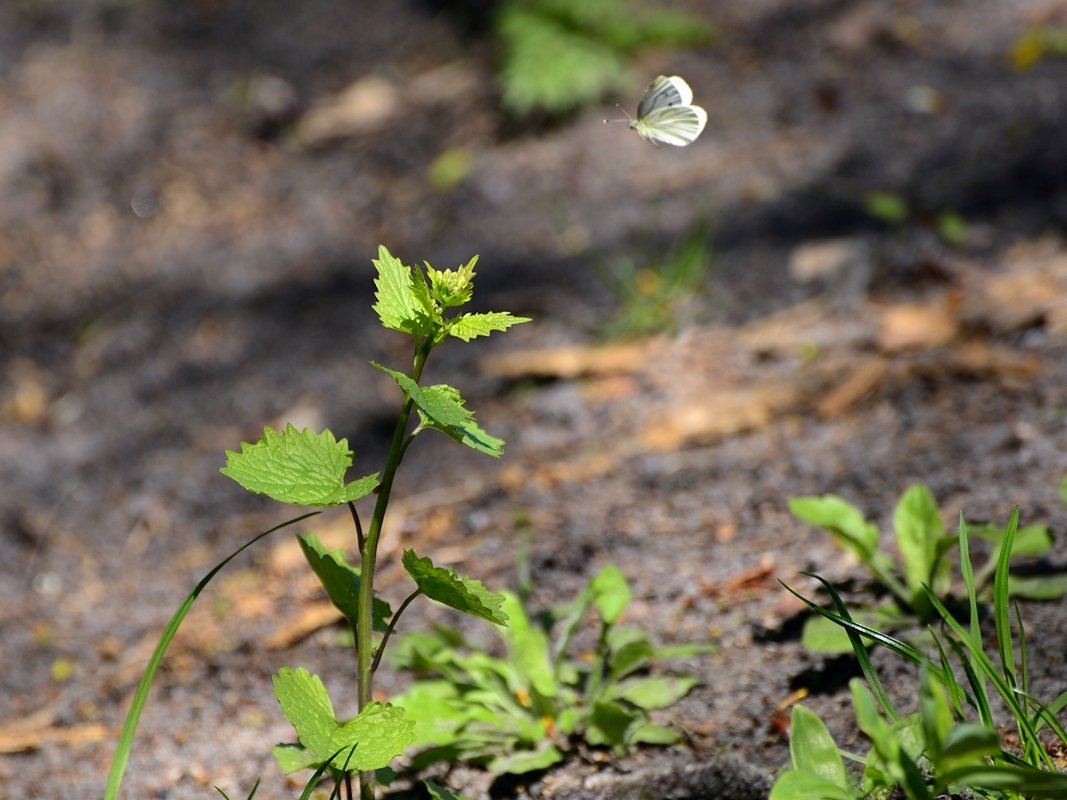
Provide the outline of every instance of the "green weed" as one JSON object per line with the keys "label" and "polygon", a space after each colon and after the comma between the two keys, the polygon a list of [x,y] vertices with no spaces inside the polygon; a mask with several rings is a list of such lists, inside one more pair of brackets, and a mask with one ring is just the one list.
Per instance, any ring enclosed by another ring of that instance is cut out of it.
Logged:
{"label": "green weed", "polygon": [[618,298],[618,310],[605,329],[605,335],[611,338],[628,338],[658,333],[675,333],[686,316],[686,307],[694,303],[705,285],[712,263],[713,255],[707,225],[701,225],[679,244],[669,250],[656,261],[639,265],[628,257],[620,258],[612,267],[609,276],[611,290]]}
{"label": "green weed", "polygon": [[[273,754],[285,770],[315,769],[301,796],[307,798],[323,776],[333,778],[337,797],[343,787],[352,798],[352,775],[358,775],[361,799],[374,799],[374,771],[383,769],[413,742],[415,725],[401,707],[372,700],[373,679],[386,645],[403,611],[420,595],[498,625],[506,625],[505,597],[408,549],[401,560],[415,586],[396,611],[373,593],[378,544],[396,472],[415,437],[432,428],[479,452],[499,458],[504,442],[481,429],[456,388],[446,385],[423,385],[419,382],[429,353],[449,338],[469,341],[529,320],[506,312],[460,313],[453,311],[472,300],[475,259],[453,271],[405,266],[382,246],[375,264],[377,269],[375,310],[383,326],[412,336],[413,354],[409,373],[372,363],[394,381],[404,396],[384,469],[349,481],[346,477],[354,459],[345,439],[337,440],[331,431],[298,430],[290,424],[282,433],[267,427],[257,443],[242,443],[240,451],[228,451],[223,473],[250,491],[284,503],[313,508],[347,507],[352,517],[360,563],[350,564],[343,550],[327,550],[311,533],[298,538],[308,561],[332,601],[352,626],[358,665],[358,715],[339,720],[321,679],[304,669],[281,669],[274,677],[274,690],[282,710],[296,731],[298,743],[276,747]],[[236,555],[270,533],[308,518],[313,511],[257,536],[217,566],[197,585],[168,625],[143,676],[121,734],[105,792],[105,800],[117,797],[141,712],[163,655],[193,603],[212,578]],[[365,529],[356,503],[375,496],[369,524]]]}
{"label": "green weed", "polygon": [[[831,594],[835,610],[825,610],[786,587],[805,603],[846,632],[867,681],[852,681],[851,688],[858,725],[873,743],[866,757],[849,756],[864,766],[858,783],[847,774],[841,756],[823,723],[809,709],[795,707],[790,742],[792,765],[775,781],[770,800],[842,800],[885,795],[894,788],[910,800],[931,800],[946,793],[966,790],[973,796],[1011,799],[1067,797],[1067,780],[1042,737],[1045,730],[1061,751],[1067,744],[1067,731],[1059,717],[1067,705],[1067,691],[1045,705],[1031,694],[1026,636],[1018,606],[1009,599],[1009,563],[1019,528],[1017,510],[1005,530],[993,574],[993,624],[997,646],[992,654],[986,652],[979,617],[978,585],[969,555],[969,530],[961,516],[958,537],[969,622],[965,627],[930,588],[924,590],[941,626],[929,628],[933,657],[905,642],[856,621],[832,585],[813,574]],[[919,711],[906,717],[897,711],[875,671],[864,639],[909,660],[919,668]],[[992,709],[990,687],[1011,717],[1015,743],[1010,748],[1001,737]]]}
{"label": "green weed", "polygon": [[[877,526],[867,520],[859,509],[836,495],[792,498],[789,503],[790,510],[798,519],[826,530],[840,547],[853,554],[877,582],[891,593],[890,599],[856,609],[853,616],[862,623],[885,631],[904,628],[931,621],[936,615],[935,606],[929,599],[930,593],[951,604],[954,591],[949,578],[949,551],[957,545],[956,537],[946,535],[940,511],[933,496],[926,487],[917,484],[906,490],[895,508],[893,518],[897,554],[883,548]],[[813,616],[805,624],[801,639],[808,650],[824,653],[847,653],[852,646],[843,630],[820,616]],[[1029,576],[1013,573],[1009,575],[1008,591],[1011,596],[1030,599],[1052,599],[1067,593],[1067,574]],[[992,546],[989,558],[975,574],[977,592],[983,601],[991,599],[992,579],[1008,530],[994,525],[971,525],[969,534],[989,542]],[[1045,525],[1029,525],[1018,530],[1013,537],[1010,557],[1043,555],[1052,547],[1052,536]]]}
{"label": "green weed", "polygon": [[[420,769],[432,763],[466,761],[485,765],[493,774],[520,773],[543,769],[562,760],[575,739],[623,753],[638,743],[670,744],[679,740],[675,731],[650,721],[649,711],[672,705],[695,685],[694,678],[647,675],[653,661],[708,652],[708,645],[656,647],[641,630],[616,625],[630,598],[629,584],[618,569],[609,565],[599,572],[575,599],[533,619],[518,597],[507,593],[503,607],[510,621],[507,627],[495,628],[507,650],[506,658],[493,657],[466,642],[457,631],[445,628],[405,636],[393,653],[397,666],[414,671],[419,678],[410,690],[392,700],[415,722],[415,748],[425,748],[413,759],[413,768]],[[573,637],[590,614],[597,620],[597,642],[593,652],[574,655],[570,652]]]}

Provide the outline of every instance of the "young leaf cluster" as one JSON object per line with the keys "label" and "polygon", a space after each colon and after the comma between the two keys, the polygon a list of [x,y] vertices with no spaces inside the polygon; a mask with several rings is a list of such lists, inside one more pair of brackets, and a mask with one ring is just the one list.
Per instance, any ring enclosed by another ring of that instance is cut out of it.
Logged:
{"label": "young leaf cluster", "polygon": [[[1067,744],[1067,734],[1062,717],[1067,703],[1067,691],[1045,705],[1030,692],[1026,636],[1017,604],[1011,608],[1008,564],[1019,527],[1017,510],[1005,530],[993,577],[995,653],[986,652],[979,620],[976,576],[969,555],[969,530],[961,518],[958,537],[962,575],[970,617],[969,626],[962,625],[931,589],[928,598],[944,628],[930,631],[935,659],[918,652],[912,645],[856,621],[832,586],[817,575],[834,600],[835,611],[822,610],[809,600],[800,599],[846,631],[867,680],[851,683],[857,722],[872,744],[858,785],[845,772],[842,758],[822,721],[812,712],[798,705],[793,711],[790,744],[792,766],[778,777],[770,800],[856,800],[894,788],[910,800],[929,800],[964,788],[983,797],[1030,798],[1067,798],[1067,775],[1061,773],[1043,738],[1046,730],[1061,751]],[[862,638],[884,647],[919,667],[919,712],[901,717],[879,680]],[[1001,739],[989,687],[1011,715],[1019,748],[1008,749]]]}
{"label": "young leaf cluster", "polygon": [[[789,502],[790,511],[800,520],[822,528],[832,535],[837,545],[854,555],[878,583],[891,592],[891,599],[876,605],[863,606],[854,611],[854,617],[862,623],[884,630],[900,629],[936,618],[934,607],[928,596],[928,590],[943,601],[950,601],[953,593],[948,554],[957,544],[957,537],[946,535],[940,511],[932,494],[924,485],[916,484],[906,490],[895,507],[893,519],[897,555],[883,548],[877,526],[867,520],[859,509],[836,495],[791,498]],[[801,641],[812,652],[849,653],[852,647],[842,629],[819,616],[813,616],[805,624]],[[1009,579],[1009,592],[1012,596],[1031,599],[1052,599],[1067,593],[1067,574],[1024,576],[1011,573]],[[993,525],[971,525],[970,535],[990,542],[991,552],[986,562],[974,573],[979,596],[987,600],[992,576],[1003,546],[1007,529]],[[1045,525],[1030,525],[1017,530],[1010,557],[1039,556],[1052,548],[1052,536]]]}
{"label": "young leaf cluster", "polygon": [[[415,723],[415,748],[422,749],[412,760],[415,769],[437,762],[467,761],[485,765],[491,772],[517,774],[543,769],[563,759],[574,738],[622,752],[639,743],[668,744],[678,740],[674,730],[652,723],[648,712],[674,704],[694,686],[694,678],[648,675],[648,668],[657,660],[706,652],[707,646],[668,648],[654,646],[642,631],[616,625],[629,600],[629,584],[615,566],[604,567],[576,598],[543,617],[532,618],[516,595],[505,594],[503,607],[509,619],[508,627],[497,628],[508,654],[498,659],[468,644],[458,632],[446,628],[404,636],[394,655],[397,664],[423,677],[410,690],[393,700]],[[597,626],[597,647],[589,658],[576,658],[569,652],[573,636],[591,615]]]}

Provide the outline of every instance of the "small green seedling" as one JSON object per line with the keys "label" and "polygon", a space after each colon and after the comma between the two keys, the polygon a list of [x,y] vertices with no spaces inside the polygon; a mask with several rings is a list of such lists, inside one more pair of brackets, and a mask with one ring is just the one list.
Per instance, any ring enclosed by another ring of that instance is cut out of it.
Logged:
{"label": "small green seedling", "polygon": [[[412,760],[415,769],[437,762],[465,761],[482,764],[495,774],[516,774],[544,769],[562,760],[572,741],[580,739],[590,745],[608,747],[620,754],[638,743],[669,744],[678,741],[677,732],[651,721],[649,711],[673,705],[695,685],[694,678],[647,675],[648,668],[656,661],[708,652],[709,645],[656,647],[642,631],[616,625],[630,598],[629,584],[618,569],[610,565],[601,570],[572,602],[532,619],[518,597],[506,593],[503,607],[510,621],[506,628],[496,628],[507,650],[506,658],[493,657],[466,642],[458,632],[446,628],[404,636],[394,653],[397,665],[414,671],[420,678],[409,691],[393,699],[415,723],[415,747],[424,749]],[[570,654],[572,640],[582,623],[592,615],[599,622],[595,650],[578,656]]]}
{"label": "small green seedling", "polygon": [[[834,611],[823,609],[789,589],[807,605],[846,631],[867,682],[853,681],[851,687],[858,725],[873,743],[869,755],[856,759],[865,766],[859,788],[841,774],[842,761],[824,727],[808,710],[794,709],[791,737],[792,767],[780,776],[771,794],[772,800],[814,800],[818,797],[849,800],[896,788],[910,800],[929,800],[965,788],[980,795],[1013,798],[1067,798],[1067,775],[1061,773],[1042,737],[1046,728],[1059,750],[1067,746],[1067,733],[1062,718],[1067,702],[1067,691],[1045,705],[1031,694],[1026,637],[1019,608],[1009,598],[1009,563],[1019,529],[1017,510],[1006,527],[994,570],[992,595],[996,653],[986,653],[979,617],[978,589],[969,553],[969,530],[961,517],[959,528],[960,568],[971,622],[964,627],[932,590],[926,594],[944,629],[929,628],[936,659],[929,658],[910,644],[860,623],[853,617],[832,585],[815,575],[833,597]],[[902,718],[877,675],[864,641],[882,646],[916,665],[919,670],[919,712]],[[1008,750],[1002,742],[988,687],[992,687],[1004,708],[1011,714],[1019,747]]]}
{"label": "small green seedling", "polygon": [[[313,508],[347,507],[353,521],[358,564],[350,564],[343,550],[327,550],[311,533],[299,537],[303,553],[333,602],[352,627],[357,659],[357,715],[338,719],[321,678],[302,668],[280,670],[274,677],[274,689],[282,711],[296,731],[298,743],[274,748],[277,761],[288,771],[309,768],[316,770],[301,796],[307,797],[324,774],[334,779],[337,797],[343,787],[352,800],[352,776],[358,774],[361,800],[374,800],[374,772],[384,768],[413,742],[415,725],[402,707],[372,699],[373,679],[386,645],[403,611],[420,595],[498,625],[507,625],[504,596],[486,590],[481,583],[439,566],[409,550],[401,559],[414,587],[396,611],[373,592],[378,546],[397,470],[412,441],[424,430],[434,429],[482,453],[499,458],[504,442],[481,429],[457,389],[447,385],[422,385],[420,379],[429,353],[449,338],[469,341],[529,320],[506,312],[462,313],[454,311],[472,300],[475,259],[453,271],[405,266],[383,246],[375,263],[377,270],[375,311],[384,327],[412,336],[413,354],[409,372],[372,364],[394,381],[404,396],[384,469],[349,480],[347,474],[354,460],[345,439],[337,440],[331,431],[299,430],[290,425],[280,432],[267,427],[257,443],[243,443],[239,452],[229,451],[223,473],[250,491],[284,503]],[[183,604],[167,628],[144,674],[120,738],[104,798],[116,798],[139,717],[167,646],[199,593],[233,555],[210,572]],[[370,523],[365,529],[356,503],[374,496]],[[307,518],[305,514],[255,538],[240,551],[272,532]]]}
{"label": "small green seedling", "polygon": [[705,285],[713,257],[707,225],[699,225],[684,241],[661,256],[658,261],[639,266],[628,256],[613,263],[608,282],[619,303],[618,311],[606,327],[605,334],[611,338],[627,338],[658,333],[675,333],[691,314],[686,310],[699,296]]}
{"label": "small green seedling", "polygon": [[[898,502],[893,515],[897,555],[883,549],[877,526],[867,520],[858,508],[836,495],[791,498],[788,504],[797,519],[825,529],[840,547],[853,554],[879,584],[890,592],[891,598],[879,604],[862,607],[853,612],[857,621],[880,630],[895,630],[927,622],[935,617],[934,607],[928,598],[928,588],[939,598],[950,599],[952,592],[948,554],[956,545],[956,537],[946,535],[940,511],[932,494],[925,486],[918,484],[907,489]],[[847,653],[852,647],[842,629],[816,615],[805,623],[802,640],[808,650],[824,653]],[[1008,591],[1012,596],[1030,599],[1052,599],[1067,593],[1067,574],[1031,576],[1011,574]],[[993,525],[972,525],[969,533],[992,544],[989,560],[974,574],[979,596],[987,600],[991,589],[989,581],[998,561],[1007,529]],[[1011,552],[1011,557],[1040,556],[1052,547],[1052,536],[1045,525],[1029,525],[1018,530]]]}

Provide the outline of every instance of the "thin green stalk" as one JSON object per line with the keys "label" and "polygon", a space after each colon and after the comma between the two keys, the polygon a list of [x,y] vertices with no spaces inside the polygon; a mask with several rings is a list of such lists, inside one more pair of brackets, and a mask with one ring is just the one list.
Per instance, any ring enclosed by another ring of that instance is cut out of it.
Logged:
{"label": "thin green stalk", "polygon": [[423,594],[421,589],[417,589],[404,600],[399,608],[392,616],[388,626],[378,647],[373,659],[371,668],[372,672],[376,672],[379,665],[389,639],[394,631],[400,617],[404,611],[415,599]]}
{"label": "thin green stalk", "polygon": [[[386,464],[382,474],[372,518],[360,551],[361,557],[361,576],[357,615],[356,638],[358,665],[358,710],[362,710],[372,700],[374,666],[372,616],[373,591],[377,549],[395,475],[403,457],[408,425],[414,402],[409,397],[405,402],[398,418]],[[412,380],[419,380],[432,343],[424,342],[417,346],[413,367]],[[360,775],[360,800],[374,800],[373,773],[363,771]]]}

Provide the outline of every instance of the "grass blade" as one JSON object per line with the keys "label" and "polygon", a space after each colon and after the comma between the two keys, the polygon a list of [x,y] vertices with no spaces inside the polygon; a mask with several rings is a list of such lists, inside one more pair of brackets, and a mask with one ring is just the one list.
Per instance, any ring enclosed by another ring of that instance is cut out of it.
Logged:
{"label": "grass blade", "polygon": [[312,512],[285,522],[255,536],[214,567],[196,586],[183,602],[166,627],[144,671],[122,729],[112,761],[104,794],[104,800],[115,800],[128,762],[137,727],[153,681],[167,649],[188,612],[199,595],[208,584],[229,562],[246,549],[270,534],[316,515],[321,512]]}
{"label": "grass blade", "polygon": [[1004,676],[1014,691],[1017,685],[1017,679],[1014,662],[1013,645],[1009,613],[1009,563],[1014,539],[1018,524],[1019,510],[1017,506],[1012,512],[1001,547],[994,576],[994,591],[993,595],[995,628],[999,653]]}

